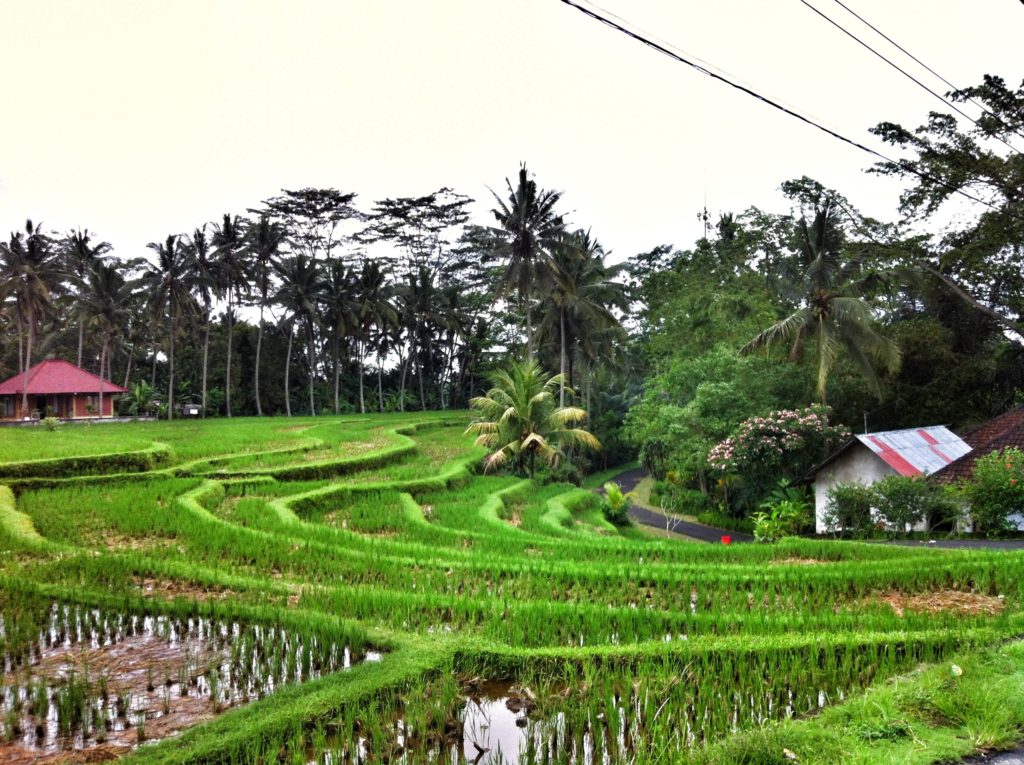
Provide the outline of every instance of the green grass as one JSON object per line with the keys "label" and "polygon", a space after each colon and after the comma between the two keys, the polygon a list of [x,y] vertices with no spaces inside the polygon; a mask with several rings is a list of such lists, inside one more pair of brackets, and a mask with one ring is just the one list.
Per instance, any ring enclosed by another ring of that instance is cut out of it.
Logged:
{"label": "green grass", "polygon": [[[777,545],[708,545],[647,537],[637,530],[610,526],[591,490],[478,472],[481,452],[465,434],[465,413],[445,413],[106,425],[84,428],[66,443],[33,455],[68,460],[89,455],[79,434],[98,433],[94,454],[115,454],[159,441],[171,451],[166,462],[147,470],[121,471],[125,457],[65,463],[65,470],[0,488],[0,610],[7,625],[28,597],[141,612],[215,609],[222,617],[271,624],[286,618],[301,634],[339,631],[388,650],[382,664],[282,689],[269,699],[227,712],[173,740],[141,748],[130,761],[255,762],[339,757],[346,741],[362,738],[384,758],[398,718],[422,728],[449,726],[462,694],[459,677],[507,678],[529,686],[539,699],[529,725],[542,736],[559,719],[570,750],[584,748],[583,730],[616,762],[763,762],[789,748],[809,763],[864,749],[897,760],[934,727],[934,753],[1001,745],[1022,726],[1011,703],[1001,718],[965,701],[989,681],[1010,693],[1022,651],[996,645],[1024,632],[1024,553],[928,550],[821,540],[788,540]],[[896,591],[904,597],[957,593],[978,612],[895,610],[884,600]],[[950,707],[938,682],[955,654],[962,666],[963,709]],[[23,434],[36,447],[46,431],[0,431],[2,453],[24,457],[11,443]],[[917,706],[885,694],[913,686]],[[606,742],[631,741],[628,753]],[[165,586],[147,594],[142,580]],[[921,663],[935,663],[933,671],[914,673]]]}

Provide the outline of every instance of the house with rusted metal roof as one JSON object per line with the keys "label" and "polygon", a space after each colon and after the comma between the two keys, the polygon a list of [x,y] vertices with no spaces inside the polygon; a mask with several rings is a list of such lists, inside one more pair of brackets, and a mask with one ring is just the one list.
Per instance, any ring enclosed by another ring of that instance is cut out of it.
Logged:
{"label": "house with rusted metal roof", "polygon": [[854,436],[808,474],[808,479],[813,481],[815,500],[816,530],[820,533],[827,531],[826,514],[829,490],[840,484],[858,483],[868,486],[890,475],[919,476],[934,474],[971,452],[969,444],[944,426],[925,427],[865,434]]}
{"label": "house with rusted metal roof", "polygon": [[[63,360],[46,360],[0,383],[0,421],[18,421],[38,419],[49,416],[65,419],[111,418],[114,413],[114,396],[128,392],[125,388]],[[27,407],[22,407],[27,389]]]}

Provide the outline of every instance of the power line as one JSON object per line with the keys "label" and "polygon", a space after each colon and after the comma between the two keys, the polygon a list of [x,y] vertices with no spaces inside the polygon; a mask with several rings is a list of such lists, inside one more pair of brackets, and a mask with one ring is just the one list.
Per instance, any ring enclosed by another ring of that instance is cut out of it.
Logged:
{"label": "power line", "polygon": [[[851,32],[806,0],[799,0],[803,5],[870,52],[935,98],[942,102],[944,106],[952,109],[980,129],[981,125],[973,117],[939,93],[928,86]],[[998,140],[1015,152],[1020,153],[1014,146],[1000,136],[992,135]]]}
{"label": "power line", "polygon": [[[834,2],[904,54],[954,91],[962,90],[951,82],[881,30],[840,0],[834,0]],[[998,116],[994,114],[984,105],[971,96],[966,96],[966,100],[980,109],[983,113],[997,121],[1003,127],[1009,129],[1017,135],[1024,138],[1024,134],[1007,126]]]}
{"label": "power line", "polygon": [[916,168],[906,160],[896,160],[853,139],[847,137],[773,100],[758,93],[751,88],[737,83],[724,76],[712,71],[706,67],[696,63],[656,42],[635,32],[623,25],[590,9],[583,6],[574,0],[559,0],[564,4],[569,6],[589,17],[680,63],[687,65],[701,73],[744,93],[781,112],[821,131],[834,138],[919,177],[926,181],[940,185],[950,191],[989,208],[997,212],[1001,212],[1000,208],[984,199],[975,196],[939,178],[933,177]]}

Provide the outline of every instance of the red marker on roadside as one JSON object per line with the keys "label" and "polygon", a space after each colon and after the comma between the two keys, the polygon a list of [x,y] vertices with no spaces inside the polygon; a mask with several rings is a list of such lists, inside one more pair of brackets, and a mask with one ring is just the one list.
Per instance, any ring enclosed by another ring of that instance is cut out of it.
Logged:
{"label": "red marker on roadside", "polygon": [[731,543],[731,536],[729,535],[723,535],[721,538],[721,543],[724,545],[730,545]]}

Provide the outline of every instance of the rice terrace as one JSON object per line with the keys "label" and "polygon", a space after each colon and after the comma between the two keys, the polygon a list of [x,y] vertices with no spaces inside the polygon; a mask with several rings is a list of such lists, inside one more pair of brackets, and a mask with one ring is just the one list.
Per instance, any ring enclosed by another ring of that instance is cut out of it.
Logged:
{"label": "rice terrace", "polygon": [[[769,763],[800,755],[763,737],[773,722],[841,711],[868,686],[932,663],[948,676],[950,659],[1020,634],[1024,559],[1010,552],[940,551],[825,540],[793,540],[774,545],[714,545],[654,539],[606,523],[596,495],[585,489],[479,472],[482,451],[466,433],[466,413],[440,412],[294,419],[238,419],[0,431],[3,567],[0,581],[3,739],[0,762],[88,762],[123,755],[126,762],[556,762],[593,763],[694,761],[725,756],[739,742]],[[913,747],[909,722],[879,720],[879,736]],[[928,685],[911,689],[922,708],[929,705]],[[29,441],[38,460],[13,460]]]}

